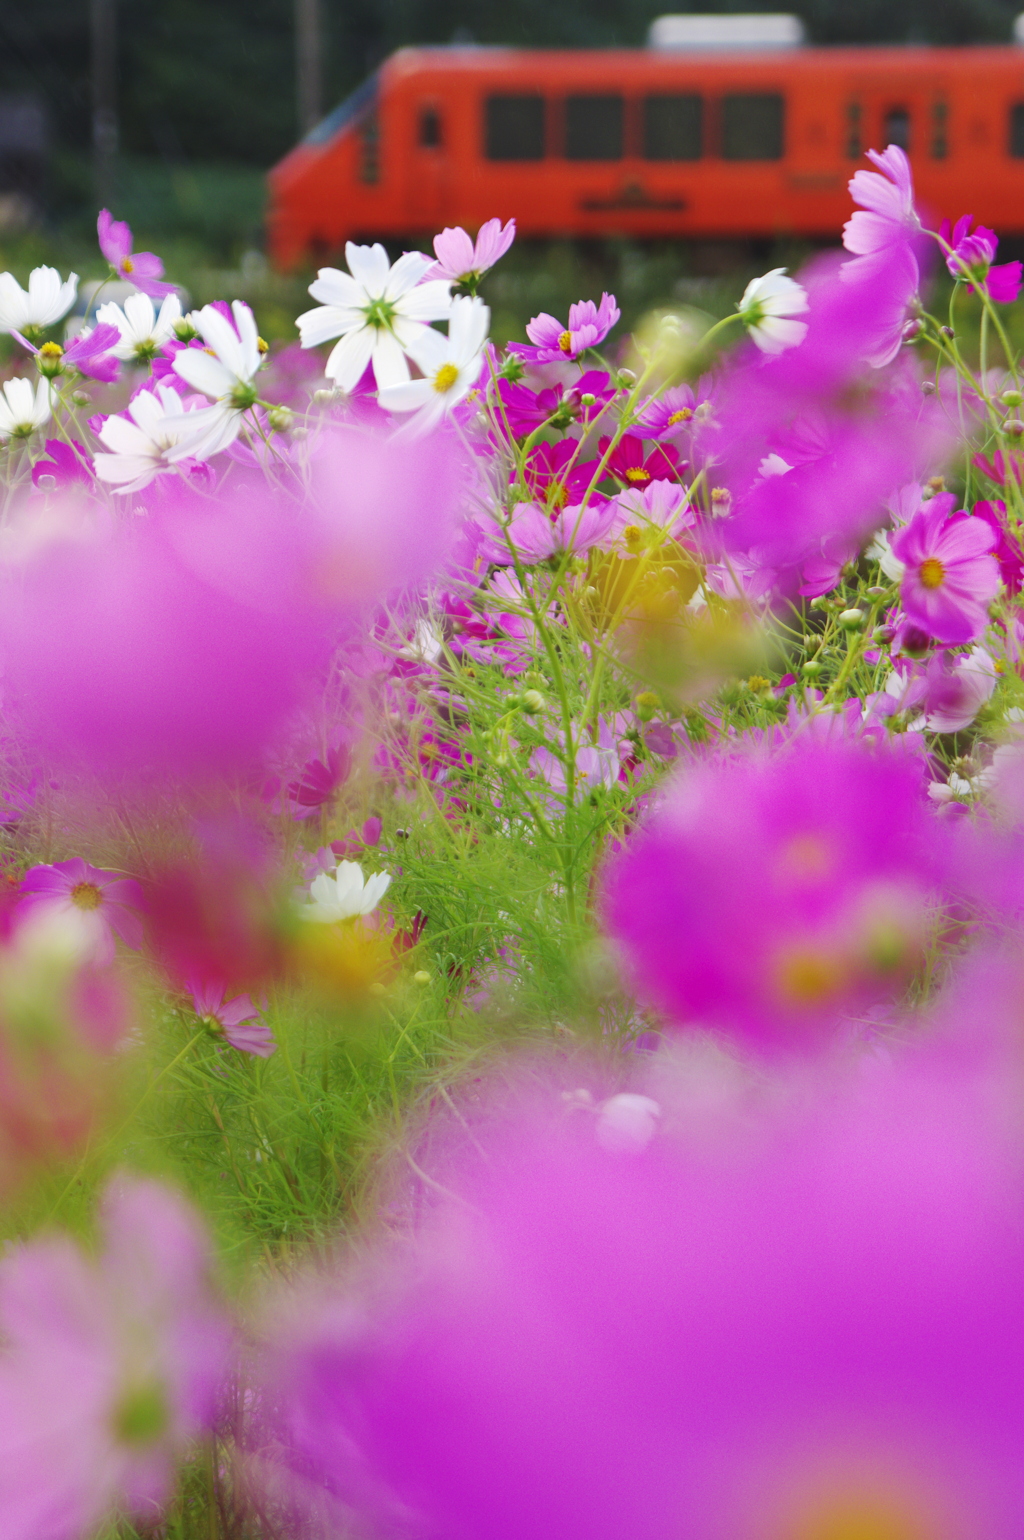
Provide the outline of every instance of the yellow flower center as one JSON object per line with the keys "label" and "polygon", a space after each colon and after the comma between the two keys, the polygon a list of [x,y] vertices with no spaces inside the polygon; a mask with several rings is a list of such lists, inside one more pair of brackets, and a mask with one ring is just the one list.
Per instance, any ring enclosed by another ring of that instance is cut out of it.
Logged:
{"label": "yellow flower center", "polygon": [[567,354],[572,351],[572,339],[570,331],[566,330],[559,336],[558,345],[561,350]]}
{"label": "yellow flower center", "polygon": [[130,256],[126,256],[123,260],[121,266],[122,272],[126,274],[131,273],[134,269],[134,262]]}
{"label": "yellow flower center", "polygon": [[798,1007],[816,1005],[830,998],[842,983],[842,971],[835,958],[808,948],[792,950],[780,957],[776,971],[776,980],[780,995],[785,1002]]}
{"label": "yellow flower center", "polygon": [[935,589],[941,586],[945,579],[945,569],[941,561],[935,557],[928,557],[920,564],[919,575],[922,586],[928,589]]}
{"label": "yellow flower center", "polygon": [[633,483],[645,484],[651,480],[651,475],[644,467],[628,467],[625,473],[625,478],[629,481]]}
{"label": "yellow flower center", "polygon": [[260,355],[266,355],[269,351],[269,345],[262,337],[258,336],[257,339],[257,348]]}
{"label": "yellow flower center", "polygon": [[909,1512],[901,1502],[895,1503],[886,1495],[881,1497],[856,1497],[829,1503],[804,1517],[792,1531],[792,1540],[925,1540],[931,1530],[922,1526],[918,1516]]}
{"label": "yellow flower center", "polygon": [[672,414],[668,420],[668,426],[674,426],[681,422],[689,421],[694,415],[693,410],[687,407],[685,407]]}
{"label": "yellow flower center", "polygon": [[94,910],[102,904],[102,895],[96,884],[89,882],[81,882],[72,887],[69,895],[73,904],[84,910]]}
{"label": "yellow flower center", "polygon": [[49,359],[58,359],[63,356],[63,348],[58,342],[50,341],[43,344],[39,350],[40,356]]}
{"label": "yellow flower center", "polygon": [[443,394],[451,390],[457,381],[459,372],[457,366],[450,362],[441,366],[437,371],[433,380],[433,389],[437,392]]}

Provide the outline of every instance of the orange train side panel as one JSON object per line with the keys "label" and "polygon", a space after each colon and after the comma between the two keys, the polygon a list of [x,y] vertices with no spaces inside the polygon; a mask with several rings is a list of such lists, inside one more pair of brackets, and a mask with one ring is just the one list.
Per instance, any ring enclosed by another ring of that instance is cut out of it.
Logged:
{"label": "orange train side panel", "polygon": [[[467,48],[402,50],[270,173],[269,235],[272,258],[284,267],[337,250],[351,236],[417,236],[457,222],[472,230],[494,214],[514,217],[525,236],[628,234],[635,237],[835,236],[851,209],[846,183],[868,148],[903,139],[908,145],[921,206],[938,217],[968,212],[1003,232],[1024,232],[1024,49],[990,48],[812,49],[777,54],[684,56],[642,50],[557,52]],[[533,159],[488,159],[488,124],[494,98],[527,101]],[[676,102],[675,134],[690,132],[686,158],[665,159],[651,138],[652,102]],[[679,130],[679,112],[700,126]]]}

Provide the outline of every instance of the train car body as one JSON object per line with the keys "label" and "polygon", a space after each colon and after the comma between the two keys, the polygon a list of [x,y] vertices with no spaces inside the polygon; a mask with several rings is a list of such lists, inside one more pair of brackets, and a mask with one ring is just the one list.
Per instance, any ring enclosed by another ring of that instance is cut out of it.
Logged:
{"label": "train car body", "polygon": [[271,171],[268,228],[271,259],[285,269],[305,259],[322,260],[351,237],[413,237],[457,223],[473,231],[491,215],[515,216],[522,237],[627,235],[635,238],[834,237],[851,208],[846,184],[868,148],[898,142],[910,154],[920,204],[937,215],[967,212],[1004,233],[1024,233],[1024,48],[1016,46],[793,49],[779,52],[537,51],[473,46],[401,50]]}

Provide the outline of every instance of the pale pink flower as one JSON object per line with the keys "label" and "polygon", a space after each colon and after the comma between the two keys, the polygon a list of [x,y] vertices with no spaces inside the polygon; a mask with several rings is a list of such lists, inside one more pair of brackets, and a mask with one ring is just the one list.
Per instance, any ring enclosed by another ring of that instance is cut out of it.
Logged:
{"label": "pale pink flower", "polygon": [[893,555],[905,568],[901,588],[901,601],[908,619],[938,641],[951,645],[972,641],[982,634],[988,623],[988,606],[999,590],[1001,578],[998,562],[992,552],[997,540],[996,532],[988,522],[961,513],[948,517],[944,508],[924,508],[917,512],[906,526],[894,532],[889,541]]}
{"label": "pale pink flower", "polygon": [[108,210],[100,210],[97,223],[98,242],[102,253],[119,277],[134,284],[137,289],[151,297],[160,298],[175,293],[175,286],[161,281],[164,270],[162,259],[150,252],[133,253],[133,234],[127,222],[114,221]]}
{"label": "pale pink flower", "polygon": [[57,913],[74,915],[91,933],[98,959],[108,960],[113,957],[115,933],[130,948],[137,951],[142,945],[142,893],[138,882],[121,872],[97,869],[79,857],[52,865],[38,865],[29,869],[22,880],[19,909],[43,909]]}
{"label": "pale pink flower", "polygon": [[477,281],[506,253],[515,239],[516,223],[513,217],[503,227],[499,218],[494,217],[481,226],[475,243],[462,227],[446,228],[434,238],[433,244],[437,262],[427,276],[431,278],[443,278],[455,283],[464,284]]}
{"label": "pale pink flower", "polygon": [[858,170],[848,183],[852,199],[861,206],[844,225],[843,242],[844,248],[859,258],[871,258],[897,245],[911,241],[922,231],[921,223],[914,205],[914,194],[911,168],[905,153],[897,145],[889,145],[883,152],[868,150],[867,155],[879,171]]}
{"label": "pale pink flower", "polygon": [[126,1179],[109,1188],[103,1204],[104,1250],[94,1261],[68,1237],[46,1237],[8,1251],[0,1270],[0,1452],[0,1532],[6,1540],[82,1540],[121,1513],[152,1526],[172,1494],[175,1466],[193,1440],[210,1426],[226,1364],[229,1337],[226,1322],[208,1287],[209,1245],[198,1217],[182,1199],[157,1180]]}
{"label": "pale pink flower", "polygon": [[549,313],[541,313],[528,323],[526,331],[532,345],[509,343],[508,352],[518,355],[533,364],[573,361],[588,349],[598,346],[607,336],[621,316],[614,296],[603,292],[599,306],[590,301],[578,302],[570,307],[567,327]]}
{"label": "pale pink flower", "polygon": [[216,1036],[222,1036],[234,1049],[267,1059],[276,1051],[276,1045],[272,1032],[247,993],[227,1001],[225,985],[191,979],[187,985],[196,1014],[207,1028]]}

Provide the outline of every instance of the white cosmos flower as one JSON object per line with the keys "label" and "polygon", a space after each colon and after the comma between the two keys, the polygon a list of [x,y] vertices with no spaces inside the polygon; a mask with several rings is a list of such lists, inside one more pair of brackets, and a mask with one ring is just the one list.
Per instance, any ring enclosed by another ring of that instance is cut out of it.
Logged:
{"label": "white cosmos flower", "polygon": [[392,266],[383,245],[362,246],[346,243],[347,272],[323,267],[308,292],[320,305],[296,318],[303,348],[313,347],[335,337],[341,337],[329,357],[325,372],[341,390],[352,391],[371,361],[379,390],[407,382],[410,377],[406,354],[412,354],[433,321],[447,318],[451,309],[450,280],[421,281],[435,260],[419,252],[407,252]]}
{"label": "white cosmos flower", "polygon": [[490,321],[490,309],[477,297],[462,297],[452,300],[447,337],[429,327],[409,351],[425,377],[380,389],[378,393],[379,404],[391,412],[417,412],[408,427],[415,432],[427,431],[469,393],[479,380]]}
{"label": "white cosmos flower", "polygon": [[11,438],[24,439],[48,421],[51,415],[50,381],[45,377],[40,377],[35,387],[30,379],[19,377],[5,381],[0,399],[0,442],[5,442]]}
{"label": "white cosmos flower", "polygon": [[387,872],[374,874],[364,879],[360,863],[340,860],[334,873],[321,872],[313,881],[310,888],[310,902],[301,906],[300,912],[309,920],[326,923],[331,923],[369,914],[376,908],[390,885],[391,877]]}
{"label": "white cosmos flower", "polygon": [[807,324],[787,318],[808,311],[808,299],[805,289],[794,280],[786,276],[786,269],[780,267],[750,282],[745,290],[738,307],[738,311],[754,342],[766,353],[777,354],[802,342],[807,330]]}
{"label": "white cosmos flower", "polygon": [[118,359],[149,361],[174,334],[175,323],[181,319],[182,314],[180,302],[176,294],[167,295],[163,300],[158,314],[149,295],[140,292],[127,296],[123,308],[111,301],[98,308],[96,319],[98,324],[110,324],[117,327],[121,335],[121,342],[112,351]]}
{"label": "white cosmos flower", "polygon": [[250,307],[236,299],[232,304],[235,327],[213,305],[207,305],[191,318],[206,345],[204,349],[186,348],[175,355],[174,366],[175,372],[196,390],[213,399],[214,405],[181,415],[189,432],[199,434],[198,440],[180,443],[166,454],[170,463],[188,457],[207,459],[232,443],[240,431],[244,414],[257,402],[258,392],[253,382],[262,362],[261,343]]}
{"label": "white cosmos flower", "polygon": [[63,283],[57,270],[50,267],[39,267],[30,273],[28,292],[23,290],[10,272],[0,273],[0,334],[48,327],[62,318],[74,303],[77,291],[78,274],[72,273]]}
{"label": "white cosmos flower", "polygon": [[113,452],[96,454],[94,464],[98,479],[114,486],[118,492],[132,493],[146,486],[158,474],[171,468],[170,453],[184,447],[187,451],[189,438],[198,439],[199,431],[192,424],[203,408],[182,411],[182,399],[172,386],[159,384],[153,388],[139,391],[127,407],[127,414],[107,416],[98,432],[99,439]]}

